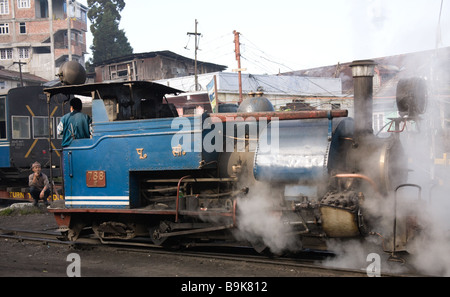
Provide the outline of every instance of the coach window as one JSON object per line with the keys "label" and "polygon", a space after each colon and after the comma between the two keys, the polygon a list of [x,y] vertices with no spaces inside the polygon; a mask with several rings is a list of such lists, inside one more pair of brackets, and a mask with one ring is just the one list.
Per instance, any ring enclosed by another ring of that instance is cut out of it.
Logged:
{"label": "coach window", "polygon": [[[61,121],[61,118],[63,117],[57,117],[56,120],[57,124],[56,125],[57,128],[58,126]],[[63,138],[62,135],[57,134],[56,137],[57,135],[57,139],[62,139]]]}
{"label": "coach window", "polygon": [[[49,130],[48,123],[48,117],[41,117],[37,116],[39,117],[33,117],[33,138],[37,139],[42,138],[48,138],[48,128]],[[53,117],[51,120],[51,129],[53,130]],[[52,135],[54,135],[54,134],[52,130]]]}
{"label": "coach window", "polygon": [[6,139],[6,98],[4,97],[0,97],[0,139]]}
{"label": "coach window", "polygon": [[12,116],[12,138],[15,139],[30,139],[30,118],[27,116]]}

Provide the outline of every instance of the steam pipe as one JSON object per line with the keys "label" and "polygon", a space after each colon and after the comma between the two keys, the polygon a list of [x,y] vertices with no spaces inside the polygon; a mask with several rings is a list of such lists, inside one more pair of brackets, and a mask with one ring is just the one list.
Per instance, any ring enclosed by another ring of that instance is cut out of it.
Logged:
{"label": "steam pipe", "polygon": [[368,181],[375,191],[379,193],[380,192],[376,184],[371,178],[367,176],[362,174],[348,173],[342,173],[332,176],[335,178],[359,178]]}
{"label": "steam pipe", "polygon": [[179,199],[180,189],[181,183],[183,179],[191,177],[191,176],[187,175],[189,176],[184,176],[179,179],[177,187],[176,205],[176,213],[175,222],[178,222],[179,212]]}
{"label": "steam pipe", "polygon": [[348,110],[315,110],[313,111],[303,111],[281,112],[266,112],[232,113],[212,113],[208,115],[212,118],[212,122],[219,121],[223,122],[234,121],[259,120],[261,117],[269,121],[273,118],[276,118],[280,120],[310,119],[319,118],[323,118],[348,117]]}

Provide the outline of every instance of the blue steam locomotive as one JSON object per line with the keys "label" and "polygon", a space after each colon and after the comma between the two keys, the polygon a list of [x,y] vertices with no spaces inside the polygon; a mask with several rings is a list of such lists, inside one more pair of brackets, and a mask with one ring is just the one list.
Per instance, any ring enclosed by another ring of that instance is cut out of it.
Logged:
{"label": "blue steam locomotive", "polygon": [[[69,240],[75,240],[88,228],[103,240],[128,240],[138,237],[149,237],[156,245],[244,242],[249,244],[259,251],[269,248],[272,252],[321,246],[326,238],[358,238],[366,236],[383,217],[383,213],[377,213],[369,209],[371,202],[392,203],[392,194],[396,187],[406,182],[407,174],[404,154],[398,136],[394,133],[390,138],[378,138],[372,134],[372,78],[373,62],[359,61],[353,63],[355,92],[355,118],[348,118],[346,110],[276,112],[266,98],[250,98],[255,102],[244,102],[235,113],[205,113],[201,115],[180,117],[173,105],[168,103],[166,95],[181,92],[170,87],[150,82],[136,81],[73,85],[44,89],[47,97],[64,96],[68,100],[74,96],[92,96],[93,134],[91,138],[74,140],[71,145],[62,150],[65,200],[63,205],[53,204],[49,211],[53,213],[61,231]],[[392,237],[392,229],[386,230],[392,238],[399,237],[393,249],[403,249],[407,242],[401,239],[401,230],[409,229],[409,221],[396,223],[399,231]]]}

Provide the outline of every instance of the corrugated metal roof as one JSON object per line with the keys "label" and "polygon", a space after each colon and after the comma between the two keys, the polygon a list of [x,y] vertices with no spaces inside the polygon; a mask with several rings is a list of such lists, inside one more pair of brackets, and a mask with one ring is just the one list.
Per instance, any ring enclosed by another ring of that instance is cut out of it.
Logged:
{"label": "corrugated metal roof", "polygon": [[[267,94],[309,96],[338,96],[342,95],[341,78],[319,77],[285,76],[273,75],[264,75],[242,74],[242,89],[243,93],[261,91]],[[218,92],[238,93],[239,89],[238,78],[238,73],[222,72],[209,73],[198,75],[198,83],[205,92],[207,84],[216,76],[217,80],[217,86]],[[188,92],[194,91],[194,76],[181,77],[154,81],[166,85]]]}
{"label": "corrugated metal roof", "polygon": [[[110,59],[94,65],[96,67],[109,64],[116,63],[138,59],[153,58],[157,56],[162,56],[177,60],[189,61],[193,63],[195,60],[188,58],[170,51],[167,50],[163,51],[157,51],[141,53],[137,53],[133,54]],[[197,65],[213,65],[223,70],[227,69],[227,66],[206,62],[201,61],[197,61]]]}
{"label": "corrugated metal roof", "polygon": [[[9,70],[4,69],[0,69],[0,78],[7,79],[7,80],[20,81],[20,72]],[[22,73],[22,77],[23,81],[27,82],[38,83],[43,83],[47,82],[47,80],[41,77],[28,73]]]}

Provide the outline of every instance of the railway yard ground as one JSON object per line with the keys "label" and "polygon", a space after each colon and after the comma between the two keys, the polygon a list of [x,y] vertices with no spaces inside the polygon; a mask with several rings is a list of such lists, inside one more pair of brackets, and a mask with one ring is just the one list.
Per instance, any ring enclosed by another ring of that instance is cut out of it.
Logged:
{"label": "railway yard ground", "polygon": [[[315,276],[340,276],[335,272],[301,268],[279,265],[261,264],[243,261],[237,262],[230,260],[207,258],[203,259],[181,254],[166,254],[148,250],[131,251],[119,248],[101,247],[81,248],[65,245],[49,244],[0,238],[0,249],[2,253],[0,260],[0,277],[62,277],[67,276],[67,269],[71,262],[67,261],[69,255],[75,253],[80,256],[81,268],[81,276],[92,277],[292,277]],[[58,229],[53,214],[49,213],[43,205],[38,208],[30,206],[11,210],[7,215],[0,215],[0,229],[12,229],[42,231],[50,231]]]}
{"label": "railway yard ground", "polygon": [[[299,277],[368,277],[365,273],[334,269],[317,268],[312,265],[282,265],[274,263],[261,263],[257,261],[237,260],[211,256],[207,257],[181,253],[166,253],[150,249],[128,249],[115,246],[82,246],[58,244],[47,242],[36,242],[4,237],[0,237],[0,244],[1,255],[0,260],[0,277],[67,277],[75,271],[72,267],[75,254],[79,259],[78,276],[87,277],[129,277],[139,279],[143,277],[148,277],[152,278],[148,284],[169,286],[173,292],[192,292],[203,290],[203,294],[214,287],[226,293],[235,291],[262,290],[266,292],[279,287],[295,287]],[[26,205],[23,207],[0,209],[0,230],[22,230],[51,232],[56,230],[57,226],[53,216],[43,205],[38,208]]]}

